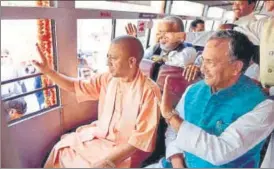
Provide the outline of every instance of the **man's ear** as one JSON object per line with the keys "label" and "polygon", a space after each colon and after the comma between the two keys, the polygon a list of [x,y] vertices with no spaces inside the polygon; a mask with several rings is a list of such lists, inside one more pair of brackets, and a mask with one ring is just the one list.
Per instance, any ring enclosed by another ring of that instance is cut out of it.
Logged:
{"label": "man's ear", "polygon": [[134,65],[137,65],[137,59],[134,57],[130,57],[129,60],[129,67],[132,68],[133,68]]}
{"label": "man's ear", "polygon": [[235,63],[234,75],[238,75],[242,70],[244,66],[244,63],[241,61],[237,60],[238,61],[235,61],[234,65]]}

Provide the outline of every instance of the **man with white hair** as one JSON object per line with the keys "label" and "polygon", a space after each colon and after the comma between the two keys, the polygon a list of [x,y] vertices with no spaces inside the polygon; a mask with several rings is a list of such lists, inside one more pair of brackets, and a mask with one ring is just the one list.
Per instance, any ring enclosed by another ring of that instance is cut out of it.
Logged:
{"label": "man with white hair", "polygon": [[[184,27],[182,19],[178,17],[174,16],[170,16],[163,18],[158,25],[158,28],[156,36],[157,38],[157,43],[145,50],[144,59],[149,59],[158,62],[163,62],[168,65],[182,67],[184,67],[190,64],[194,63],[194,62],[196,58],[197,54],[196,50],[192,47],[187,47],[181,40],[181,38],[176,39],[178,40],[171,39],[172,37],[170,32],[175,33],[185,32],[184,31]],[[134,25],[129,24],[127,28],[126,29],[128,35],[137,36],[136,30]]]}

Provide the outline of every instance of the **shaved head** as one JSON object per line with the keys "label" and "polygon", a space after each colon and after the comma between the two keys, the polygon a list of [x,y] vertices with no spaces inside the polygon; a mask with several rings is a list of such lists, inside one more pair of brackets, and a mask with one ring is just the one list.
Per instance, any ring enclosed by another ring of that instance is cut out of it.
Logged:
{"label": "shaved head", "polygon": [[113,40],[112,40],[108,53],[107,58],[108,56],[108,66],[110,71],[114,77],[126,77],[130,76],[136,72],[139,68],[139,65],[142,59],[144,54],[144,50],[142,45],[140,41],[136,38],[135,37],[126,35],[127,36],[122,36],[118,37]]}
{"label": "shaved head", "polygon": [[128,57],[135,57],[138,63],[138,65],[141,61],[143,57],[144,53],[144,51],[142,43],[136,38],[132,36],[126,35],[125,36],[121,36],[116,38],[112,40],[111,44],[119,45],[123,50],[123,51]]}

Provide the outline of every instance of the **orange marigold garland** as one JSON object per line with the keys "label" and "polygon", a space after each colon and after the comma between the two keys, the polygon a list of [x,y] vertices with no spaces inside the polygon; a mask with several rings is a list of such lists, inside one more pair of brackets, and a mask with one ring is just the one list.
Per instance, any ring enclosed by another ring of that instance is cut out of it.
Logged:
{"label": "orange marigold garland", "polygon": [[[54,66],[53,59],[52,40],[51,22],[50,19],[39,19],[37,20],[38,30],[38,41],[41,47],[42,51],[44,51],[44,53],[50,66],[53,68]],[[43,92],[45,100],[45,106],[48,107],[56,104],[56,93],[55,88],[50,88],[52,89],[44,90]],[[42,87],[45,87],[50,86],[53,84],[46,76],[42,75],[41,77],[42,83]],[[49,1],[39,0],[37,0],[35,4],[39,7],[50,7]]]}

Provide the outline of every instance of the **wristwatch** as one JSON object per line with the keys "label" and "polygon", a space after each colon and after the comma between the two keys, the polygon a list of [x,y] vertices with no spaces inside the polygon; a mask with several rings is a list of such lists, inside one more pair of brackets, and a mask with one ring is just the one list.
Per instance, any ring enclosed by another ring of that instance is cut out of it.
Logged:
{"label": "wristwatch", "polygon": [[169,112],[166,116],[163,116],[165,119],[169,121],[174,115],[178,115],[175,109],[173,109],[173,110]]}

